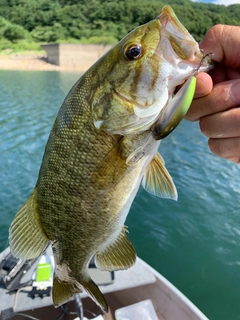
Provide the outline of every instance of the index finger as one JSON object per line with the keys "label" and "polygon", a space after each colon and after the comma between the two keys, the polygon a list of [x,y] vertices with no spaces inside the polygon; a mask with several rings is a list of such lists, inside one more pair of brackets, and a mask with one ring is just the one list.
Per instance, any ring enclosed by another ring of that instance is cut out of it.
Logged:
{"label": "index finger", "polygon": [[213,54],[213,60],[217,62],[223,62],[227,67],[236,69],[240,67],[240,52],[239,48],[240,44],[240,27],[236,26],[220,25],[216,25],[208,30],[208,31],[200,43],[200,48],[204,50],[205,53],[212,52]]}
{"label": "index finger", "polygon": [[222,112],[231,108],[239,106],[240,102],[240,79],[232,80],[220,83],[213,87],[213,90],[206,96],[200,98],[194,99],[190,108],[188,112],[185,117],[187,119],[191,121],[199,120],[202,117],[220,112]]}

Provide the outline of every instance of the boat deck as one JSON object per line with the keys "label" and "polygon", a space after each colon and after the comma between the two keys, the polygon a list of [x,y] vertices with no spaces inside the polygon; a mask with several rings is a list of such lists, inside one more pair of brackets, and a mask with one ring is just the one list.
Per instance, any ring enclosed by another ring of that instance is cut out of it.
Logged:
{"label": "boat deck", "polygon": [[[106,276],[103,272],[97,269],[90,269],[90,274],[94,281],[98,284],[101,291],[104,295],[110,306],[112,311],[123,306],[121,302],[126,293],[123,293],[131,288],[134,290],[137,286],[139,291],[140,286],[144,286],[150,284],[155,283],[156,279],[150,270],[149,270],[137,259],[136,264],[131,268],[127,270],[115,272],[114,275],[114,280],[111,284],[105,285],[99,285],[99,280]],[[46,296],[42,297],[36,296],[32,298],[29,293],[23,290],[18,293],[9,293],[0,283],[0,311],[4,313],[10,308],[14,307],[14,312],[22,312],[28,310],[35,310],[39,308],[43,308],[48,307],[48,312],[51,312],[54,320],[54,314],[59,315],[59,310],[52,307],[52,301],[51,296]],[[88,298],[86,293],[84,292],[80,295],[83,300],[83,304],[86,305],[86,309],[91,308],[92,312],[99,314],[100,310],[91,299]],[[31,279],[33,272],[37,265],[38,261],[36,261],[31,268],[32,272],[30,271],[21,279],[21,283],[24,283]],[[108,315],[105,315],[105,319],[110,320],[114,319],[111,311]],[[2,259],[8,254],[9,250],[6,250],[0,257]],[[72,301],[69,305],[69,310],[74,309],[74,305]],[[113,296],[114,292],[120,293],[118,298],[118,294]],[[140,301],[135,299],[133,303]],[[128,305],[132,303],[126,303],[124,305]],[[70,317],[69,319],[74,319]],[[30,311],[29,315],[31,315]],[[1,315],[0,318],[2,320]]]}
{"label": "boat deck", "polygon": [[[187,298],[166,279],[142,260],[138,257],[136,263],[132,268],[122,271],[118,271],[114,273],[115,277],[113,283],[109,274],[107,278],[106,273],[97,269],[89,270],[94,281],[98,284],[108,303],[110,309],[109,313],[104,315],[104,320],[116,320],[115,315],[115,310],[150,299],[152,303],[157,316],[158,320],[208,320],[197,307],[192,304]],[[5,316],[15,304],[14,312],[27,314],[38,319],[59,319],[71,320],[76,319],[77,315],[71,313],[76,311],[73,298],[67,305],[67,311],[63,316],[63,309],[52,307],[52,300],[50,296],[41,297],[37,296],[33,299],[28,292],[21,291],[16,296],[16,293],[10,294],[4,287],[0,285],[0,309],[1,313],[0,320],[11,319]],[[81,293],[81,297],[84,311],[84,316],[91,319],[96,315],[102,314],[100,309],[85,293]],[[26,275],[20,281],[24,283],[31,278],[33,273],[30,269]],[[9,248],[0,255],[0,261],[7,255]],[[100,285],[103,279],[107,279],[108,285]],[[24,317],[15,315],[14,320],[22,320]],[[127,318],[133,320],[147,320],[138,316],[137,319]],[[36,261],[31,268],[35,269],[38,262]]]}

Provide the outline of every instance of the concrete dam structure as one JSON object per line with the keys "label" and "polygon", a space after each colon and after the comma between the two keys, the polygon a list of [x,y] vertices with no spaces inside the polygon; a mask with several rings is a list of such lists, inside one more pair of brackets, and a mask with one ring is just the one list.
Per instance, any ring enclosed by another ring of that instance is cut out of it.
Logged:
{"label": "concrete dam structure", "polygon": [[46,45],[41,45],[42,49],[46,51],[47,55],[47,61],[52,64],[58,65],[67,69],[85,71],[96,61],[113,46],[109,45],[81,44],[48,44]]}

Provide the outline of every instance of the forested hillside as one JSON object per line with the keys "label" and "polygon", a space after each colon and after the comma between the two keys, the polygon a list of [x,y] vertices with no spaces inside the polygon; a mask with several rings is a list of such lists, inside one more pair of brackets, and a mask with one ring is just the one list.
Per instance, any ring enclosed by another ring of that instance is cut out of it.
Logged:
{"label": "forested hillside", "polygon": [[236,25],[240,25],[240,5],[232,5],[228,6],[198,3],[187,0],[122,0],[118,1],[114,0],[6,0],[0,0],[0,51],[6,49],[16,47],[20,50],[26,47],[31,48],[38,48],[40,43],[55,42],[115,43],[134,27],[147,22],[155,17],[159,14],[162,7],[166,4],[170,4],[183,24],[197,40],[200,40],[209,28],[218,23]]}

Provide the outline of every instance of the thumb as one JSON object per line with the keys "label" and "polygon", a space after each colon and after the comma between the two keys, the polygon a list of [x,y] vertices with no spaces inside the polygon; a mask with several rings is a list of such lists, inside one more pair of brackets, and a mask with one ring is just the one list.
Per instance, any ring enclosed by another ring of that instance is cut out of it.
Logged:
{"label": "thumb", "polygon": [[207,73],[201,72],[196,76],[197,80],[195,92],[194,98],[197,98],[205,96],[211,92],[213,85],[212,79]]}

